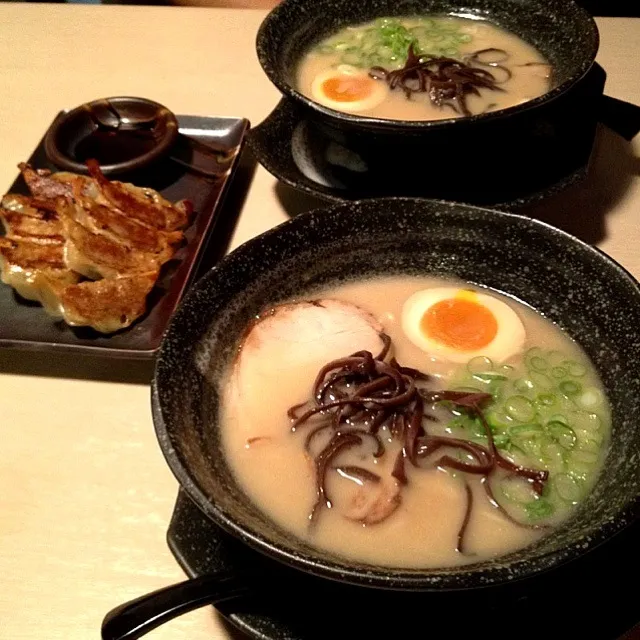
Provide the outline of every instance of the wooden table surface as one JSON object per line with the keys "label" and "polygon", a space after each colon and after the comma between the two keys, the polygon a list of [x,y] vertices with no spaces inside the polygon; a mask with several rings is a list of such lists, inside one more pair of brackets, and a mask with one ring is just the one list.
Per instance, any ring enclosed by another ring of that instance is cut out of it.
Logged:
{"label": "wooden table surface", "polygon": [[[151,417],[148,381],[152,370],[148,364],[125,364],[0,350],[0,638],[10,640],[85,640],[98,637],[101,620],[110,608],[130,598],[184,578],[166,545],[165,534],[178,488],[156,444]],[[4,193],[16,176],[16,163],[27,159],[56,113],[95,98],[116,95],[138,95],[152,98],[182,114],[243,116],[258,125],[280,98],[263,73],[255,56],[254,39],[265,11],[139,6],[0,3],[0,188]],[[599,246],[640,278],[640,142],[630,142],[602,127],[589,180],[532,212]],[[598,19],[601,34],[600,63],[608,73],[607,95],[640,105],[640,19]],[[290,213],[318,206],[318,202],[281,187],[259,166],[254,174],[231,241],[232,247],[288,218]],[[210,607],[183,616],[149,635],[156,640],[233,638],[238,635]]]}

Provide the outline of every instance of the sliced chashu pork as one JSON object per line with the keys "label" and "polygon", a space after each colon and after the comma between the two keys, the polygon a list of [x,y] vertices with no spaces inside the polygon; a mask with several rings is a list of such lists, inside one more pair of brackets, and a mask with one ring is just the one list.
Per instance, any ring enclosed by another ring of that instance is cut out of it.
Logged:
{"label": "sliced chashu pork", "polygon": [[[332,299],[321,299],[316,301],[285,304],[264,313],[248,330],[239,350],[225,394],[225,403],[233,403],[234,424],[247,444],[261,441],[268,443],[272,434],[261,431],[264,411],[269,411],[268,398],[264,396],[265,380],[276,381],[284,389],[308,389],[308,400],[311,400],[314,382],[319,371],[331,361],[364,350],[371,352],[375,357],[383,349],[383,342],[380,336],[383,328],[372,315],[355,305]],[[379,484],[365,483],[356,487],[348,503],[336,505],[347,518],[371,525],[385,520],[400,505],[399,488],[393,478],[385,478]],[[287,416],[282,414],[282,424],[286,426]],[[310,459],[309,465],[315,472],[315,465]]]}
{"label": "sliced chashu pork", "polygon": [[[256,388],[260,389],[264,376],[280,375],[285,385],[288,376],[296,380],[305,375],[310,393],[315,376],[321,367],[333,359],[343,357],[360,350],[370,350],[375,356],[381,349],[383,344],[380,337],[381,325],[367,312],[354,305],[331,299],[322,300],[285,304],[276,307],[263,314],[249,329],[242,343],[233,368],[230,388],[233,396],[231,401],[240,400],[245,394],[252,395]],[[254,418],[259,425],[258,416],[248,418],[248,424]],[[257,433],[251,435],[258,437],[263,434]]]}

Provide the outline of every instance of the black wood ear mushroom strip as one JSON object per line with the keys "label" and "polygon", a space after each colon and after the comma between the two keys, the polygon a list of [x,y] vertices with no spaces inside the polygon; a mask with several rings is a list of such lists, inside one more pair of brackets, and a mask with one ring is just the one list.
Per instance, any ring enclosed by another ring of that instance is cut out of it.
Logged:
{"label": "black wood ear mushroom strip", "polygon": [[[381,66],[372,67],[369,72],[370,77],[379,80],[386,81],[391,91],[400,88],[409,100],[416,93],[426,93],[433,104],[452,108],[455,112],[468,116],[472,115],[467,104],[467,95],[480,95],[480,89],[487,89],[493,91],[505,91],[500,85],[511,77],[509,69],[501,64],[509,57],[506,51],[494,48],[481,50],[467,56],[463,60],[429,55],[418,55],[412,43],[408,50],[407,60],[403,68],[395,70],[388,70]],[[502,78],[496,78],[495,70],[501,71]]]}
{"label": "black wood ear mushroom strip", "polygon": [[[363,445],[367,439],[375,445],[374,457],[384,456],[386,448],[378,433],[382,426],[387,426],[392,437],[403,445],[396,458],[391,475],[403,486],[409,482],[406,470],[407,463],[415,467],[423,466],[423,461],[442,449],[456,450],[467,454],[473,461],[463,461],[445,452],[433,462],[436,466],[481,476],[488,499],[512,521],[527,527],[536,526],[517,522],[499,505],[492,492],[489,479],[499,468],[508,473],[526,479],[537,493],[542,493],[549,472],[520,466],[503,457],[496,447],[482,407],[492,397],[488,394],[428,389],[429,376],[415,369],[400,366],[395,359],[385,360],[391,345],[389,336],[380,333],[384,347],[376,357],[370,351],[360,351],[344,358],[337,359],[322,367],[313,385],[313,400],[291,407],[288,412],[293,433],[303,426],[312,426],[305,440],[306,451],[311,455],[311,443],[321,433],[331,433],[330,438],[321,451],[313,457],[316,475],[316,501],[309,516],[310,523],[314,524],[323,508],[332,506],[326,488],[327,471],[339,469],[363,482],[380,482],[380,477],[361,467],[335,465],[335,459],[346,450]],[[425,408],[441,402],[449,403],[477,417],[483,426],[487,437],[487,446],[457,438],[429,434],[425,426],[436,419]],[[473,491],[465,480],[466,507],[457,542],[457,550],[464,553],[464,536],[470,520],[473,504]]]}

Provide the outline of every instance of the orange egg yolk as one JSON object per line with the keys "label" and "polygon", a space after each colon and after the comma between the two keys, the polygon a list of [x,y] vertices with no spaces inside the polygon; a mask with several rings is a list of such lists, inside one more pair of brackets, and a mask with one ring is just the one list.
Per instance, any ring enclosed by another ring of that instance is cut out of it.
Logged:
{"label": "orange egg yolk", "polygon": [[337,102],[357,102],[370,96],[372,92],[372,83],[368,78],[364,77],[344,75],[330,77],[322,83],[322,90],[325,96],[330,99]]}
{"label": "orange egg yolk", "polygon": [[492,312],[484,306],[473,300],[462,297],[443,300],[431,306],[422,317],[420,327],[423,333],[432,339],[460,351],[473,351],[481,349],[488,345],[496,336],[498,329],[498,324]]}

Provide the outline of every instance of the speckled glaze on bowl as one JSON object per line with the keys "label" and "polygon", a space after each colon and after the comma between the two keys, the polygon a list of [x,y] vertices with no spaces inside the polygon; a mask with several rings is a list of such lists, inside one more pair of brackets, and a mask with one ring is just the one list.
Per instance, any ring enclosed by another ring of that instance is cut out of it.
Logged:
{"label": "speckled glaze on bowl", "polygon": [[[354,584],[399,590],[454,590],[501,584],[534,575],[579,557],[637,519],[640,510],[640,379],[636,370],[640,357],[640,286],[626,271],[598,250],[546,224],[521,216],[444,202],[413,199],[374,199],[340,205],[304,214],[242,245],[199,281],[183,301],[173,319],[160,349],[152,390],[153,417],[160,445],[183,490],[209,518],[245,543],[283,563],[315,575]],[[217,419],[219,404],[217,385],[249,321],[266,307],[337,282],[384,274],[448,275],[493,288],[520,299],[560,325],[586,350],[603,378],[612,407],[613,441],[604,473],[573,519],[534,545],[497,559],[453,569],[425,570],[389,569],[351,562],[311,547],[275,525],[245,496],[232,475],[221,450]]]}
{"label": "speckled glaze on bowl", "polygon": [[[256,43],[258,58],[266,74],[282,93],[305,105],[336,125],[339,120],[344,126],[359,126],[378,132],[403,130],[407,132],[450,127],[454,123],[469,126],[476,122],[487,122],[535,108],[552,100],[565,92],[587,73],[595,59],[599,44],[599,36],[596,24],[590,15],[571,0],[466,0],[460,3],[453,0],[370,0],[364,2],[352,2],[348,0],[284,0],[264,20],[259,30]],[[339,112],[319,104],[305,97],[295,89],[295,75],[298,64],[303,55],[323,38],[346,26],[358,24],[383,16],[405,16],[419,14],[446,14],[468,16],[485,19],[516,34],[537,48],[553,66],[556,85],[544,95],[514,107],[461,119],[457,118],[435,121],[402,121],[373,118]]]}

